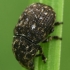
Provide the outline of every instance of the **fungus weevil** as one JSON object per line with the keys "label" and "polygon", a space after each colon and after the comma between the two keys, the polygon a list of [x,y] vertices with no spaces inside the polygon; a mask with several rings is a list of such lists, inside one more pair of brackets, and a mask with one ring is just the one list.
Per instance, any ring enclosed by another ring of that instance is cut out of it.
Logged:
{"label": "fungus weevil", "polygon": [[[47,42],[53,38],[54,39],[61,39],[59,40],[63,39],[58,37],[59,36],[50,36],[48,37],[49,34],[53,32],[54,28],[55,25],[59,25],[61,23],[57,22],[55,24],[55,13],[52,8],[52,7],[49,6],[41,3],[35,3],[31,5],[27,8],[26,8],[20,17],[18,21],[18,23],[15,27],[14,30],[13,45],[13,49],[12,49],[14,53],[16,58],[22,66],[23,66],[30,70],[34,70],[34,63],[33,61],[35,56],[41,56],[43,61],[46,62],[46,58],[43,53],[42,49],[38,43],[43,42]],[[37,51],[41,52],[38,54],[37,53],[36,55]]]}

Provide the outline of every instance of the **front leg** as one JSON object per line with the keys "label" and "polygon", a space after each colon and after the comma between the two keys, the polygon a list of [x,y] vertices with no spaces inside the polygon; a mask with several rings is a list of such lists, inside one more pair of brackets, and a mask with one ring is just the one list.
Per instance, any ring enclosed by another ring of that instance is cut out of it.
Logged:
{"label": "front leg", "polygon": [[41,43],[43,43],[51,41],[53,39],[57,40],[61,40],[63,39],[57,36],[50,36]]}
{"label": "front leg", "polygon": [[55,22],[54,26],[58,26],[59,25],[64,23],[62,22]]}

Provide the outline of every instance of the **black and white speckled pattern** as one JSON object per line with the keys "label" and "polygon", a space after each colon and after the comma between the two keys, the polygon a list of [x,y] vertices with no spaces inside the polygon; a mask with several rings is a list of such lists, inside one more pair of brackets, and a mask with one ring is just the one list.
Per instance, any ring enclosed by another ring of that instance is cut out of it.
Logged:
{"label": "black and white speckled pattern", "polygon": [[14,44],[13,48],[13,52],[15,52],[16,59],[17,59],[23,67],[23,65],[27,68],[33,68],[34,67],[33,64],[33,57],[35,56],[37,51],[38,51],[38,47],[34,44],[28,40],[24,37],[20,36],[15,36],[14,39],[13,46]]}
{"label": "black and white speckled pattern", "polygon": [[45,4],[35,3],[37,4],[33,4],[26,9],[22,14],[19,19],[18,23],[15,28],[14,31],[14,35],[20,34],[24,34],[27,38],[31,40],[32,42],[37,43],[41,41],[47,36],[50,31],[50,30],[53,26],[53,25],[55,18],[55,14],[53,10],[50,6],[44,5]]}
{"label": "black and white speckled pattern", "polygon": [[24,66],[29,69],[34,70],[34,65],[33,60],[36,54],[39,49],[37,46],[37,44],[45,39],[52,31],[52,29],[54,25],[55,17],[55,13],[51,7],[50,6],[39,3],[36,3],[31,5],[27,8],[26,8],[20,17],[16,26],[15,27],[14,31],[13,46],[13,51],[15,55],[16,58],[22,66]]}

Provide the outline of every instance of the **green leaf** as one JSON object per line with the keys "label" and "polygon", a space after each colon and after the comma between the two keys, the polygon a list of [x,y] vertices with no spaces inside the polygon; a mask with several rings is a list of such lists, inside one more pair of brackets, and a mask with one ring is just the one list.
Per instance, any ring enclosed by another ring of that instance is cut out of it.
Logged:
{"label": "green leaf", "polygon": [[[43,47],[43,51],[45,55],[47,58],[47,59],[46,63],[43,62],[41,58],[42,57],[35,58],[35,62],[34,60],[35,65],[35,69],[33,70],[60,70],[60,64],[61,50],[61,40],[53,40],[48,43],[46,43],[42,44],[41,42],[42,49]],[[64,0],[30,0],[29,3],[30,4],[35,3],[33,2],[37,2],[44,3],[44,4],[52,6],[56,13],[56,21],[63,22],[63,12]],[[58,25],[60,26],[56,26],[54,29],[54,32],[50,35],[55,36],[53,35],[57,36],[56,35],[60,37],[62,37],[62,25]],[[27,70],[23,68],[22,70]]]}

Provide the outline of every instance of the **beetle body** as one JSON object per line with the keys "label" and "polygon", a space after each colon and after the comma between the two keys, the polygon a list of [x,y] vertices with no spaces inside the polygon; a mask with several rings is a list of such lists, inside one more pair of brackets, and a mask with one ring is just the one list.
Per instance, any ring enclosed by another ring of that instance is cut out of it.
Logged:
{"label": "beetle body", "polygon": [[16,36],[15,38],[14,36],[14,40],[13,45],[14,43],[13,51],[15,54],[16,58],[22,66],[24,66],[29,69],[33,70],[34,66],[33,63],[33,59],[36,54],[37,50],[38,52],[38,47],[30,41],[28,40],[24,37],[20,36]]}
{"label": "beetle body", "polygon": [[36,3],[31,5],[27,8],[26,8],[20,17],[18,23],[15,27],[14,32],[13,47],[13,51],[17,60],[21,63],[21,65],[26,67],[27,68],[33,70],[34,68],[34,63],[33,65],[34,56],[35,58],[37,52],[39,49],[40,48],[36,45],[39,43],[43,41],[44,41],[44,38],[45,40],[47,36],[52,32],[54,25],[55,17],[55,13],[51,7],[47,5],[45,5],[41,3]]}

